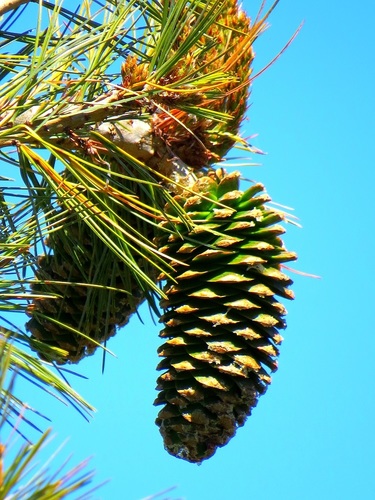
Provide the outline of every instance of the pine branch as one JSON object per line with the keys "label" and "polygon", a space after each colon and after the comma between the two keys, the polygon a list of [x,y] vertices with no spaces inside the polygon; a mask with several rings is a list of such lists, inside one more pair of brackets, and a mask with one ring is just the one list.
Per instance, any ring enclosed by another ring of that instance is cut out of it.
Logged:
{"label": "pine branch", "polygon": [[[245,111],[251,78],[252,44],[265,28],[264,18],[253,23],[235,6],[214,0],[207,1],[154,2],[130,0],[118,3],[107,2],[94,14],[91,2],[84,3],[78,15],[64,11],[57,5],[48,12],[49,23],[45,24],[45,3],[41,2],[35,35],[10,34],[5,45],[8,54],[0,72],[0,148],[11,165],[19,167],[30,194],[32,216],[27,219],[26,240],[35,250],[24,267],[35,272],[36,282],[22,283],[32,295],[26,309],[32,320],[27,327],[39,341],[47,335],[43,325],[48,325],[50,346],[64,348],[56,338],[62,330],[75,339],[70,358],[76,360],[84,350],[77,336],[82,324],[90,325],[90,330],[82,332],[82,339],[93,339],[88,348],[90,352],[111,335],[118,324],[124,325],[135,304],[147,297],[151,306],[155,308],[153,293],[163,296],[157,277],[160,272],[167,276],[171,268],[171,259],[157,249],[153,239],[159,223],[165,216],[165,203],[173,205],[179,221],[191,228],[192,222],[173,195],[191,186],[196,180],[196,171],[206,171],[212,163],[220,161],[235,143],[246,144],[237,135]],[[167,231],[171,237],[178,237],[181,229],[172,222]],[[81,321],[69,324],[72,314],[70,306]],[[93,271],[91,264],[98,255],[101,265]],[[118,315],[116,302],[124,306],[125,315]],[[77,295],[75,300],[66,301],[66,294]],[[44,241],[44,256],[39,249]],[[8,150],[16,146],[13,156]],[[121,296],[113,295],[116,287]],[[49,152],[49,160],[41,150]],[[70,20],[66,30],[66,15]],[[97,301],[88,300],[94,294]],[[127,298],[136,297],[132,304]]]}

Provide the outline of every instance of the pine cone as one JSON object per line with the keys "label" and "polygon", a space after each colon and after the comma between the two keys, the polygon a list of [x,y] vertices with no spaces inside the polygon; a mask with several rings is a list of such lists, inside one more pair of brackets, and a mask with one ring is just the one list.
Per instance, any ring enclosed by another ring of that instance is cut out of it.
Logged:
{"label": "pine cone", "polygon": [[[212,456],[218,447],[225,445],[244,422],[271,381],[270,373],[277,369],[278,345],[283,341],[278,331],[286,326],[283,317],[286,313],[284,306],[275,299],[276,295],[290,299],[294,296],[288,288],[292,281],[280,269],[280,263],[296,259],[296,255],[285,250],[280,236],[286,231],[278,223],[284,220],[284,214],[265,205],[270,199],[261,184],[255,184],[245,192],[239,191],[239,173],[235,172],[219,179],[212,176],[202,177],[193,188],[197,195],[187,192],[175,198],[194,222],[193,230],[182,222],[179,226],[181,238],[163,232],[158,241],[161,251],[173,259],[173,273],[162,277],[167,280],[163,291],[167,297],[160,302],[164,312],[161,320],[165,325],[160,335],[166,342],[159,348],[159,355],[164,358],[157,367],[164,372],[158,379],[159,394],[155,404],[163,406],[156,421],[164,440],[167,451],[173,455],[191,462],[199,462]],[[167,230],[171,223],[167,221],[161,225]],[[170,205],[170,215],[178,215]]]}
{"label": "pine cone", "polygon": [[[57,347],[66,352],[60,355],[52,350],[45,353],[39,352],[42,357],[54,357],[58,363],[72,362],[76,363],[86,356],[92,354],[100,344],[104,343],[115,334],[118,328],[127,324],[130,318],[145,297],[138,284],[124,262],[116,258],[106,246],[87,226],[84,222],[75,220],[49,235],[46,240],[46,244],[51,250],[51,254],[39,256],[37,269],[35,273],[37,279],[45,282],[32,285],[33,292],[46,295],[46,298],[35,298],[28,308],[28,314],[33,318],[25,325],[34,338],[52,347]],[[146,263],[141,261],[139,266],[145,270]],[[156,278],[154,271],[148,269],[148,273]]]}

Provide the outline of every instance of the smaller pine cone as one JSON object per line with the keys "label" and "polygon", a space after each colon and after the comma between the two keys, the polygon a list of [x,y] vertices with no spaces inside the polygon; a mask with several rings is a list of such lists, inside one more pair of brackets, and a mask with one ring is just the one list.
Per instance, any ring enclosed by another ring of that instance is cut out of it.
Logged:
{"label": "smaller pine cone", "polygon": [[[54,232],[47,238],[46,243],[52,250],[52,254],[39,256],[36,278],[43,281],[32,284],[32,292],[46,296],[42,298],[35,298],[28,308],[28,313],[31,318],[25,326],[32,334],[30,339],[40,341],[44,344],[36,344],[40,357],[53,360],[60,364],[78,362],[95,351],[99,345],[104,343],[115,334],[118,328],[127,324],[130,318],[145,297],[123,262],[115,258],[101,241],[92,234],[83,223],[76,223]],[[62,242],[70,240],[75,241],[71,246]],[[100,286],[112,287],[107,289],[100,288]],[[46,345],[52,348],[46,350]]]}
{"label": "smaller pine cone", "polygon": [[[288,287],[293,283],[281,270],[281,263],[296,259],[296,255],[285,250],[280,236],[286,230],[278,223],[284,220],[284,214],[265,205],[270,199],[261,184],[255,184],[245,192],[239,191],[239,173],[235,172],[222,177],[208,176],[200,179],[193,188],[198,194],[186,193],[175,198],[194,222],[193,229],[182,222],[179,226],[180,238],[163,231],[158,241],[161,251],[172,258],[173,272],[163,278],[167,281],[164,290],[166,298],[161,301],[163,329],[159,336],[166,340],[159,350],[162,360],[157,367],[164,372],[158,379],[159,394],[154,404],[163,406],[156,421],[164,440],[167,451],[173,455],[191,462],[199,462],[212,456],[218,447],[225,445],[244,422],[271,381],[270,373],[277,369],[278,345],[283,341],[278,329],[285,329],[285,307],[274,297],[294,298]],[[167,210],[174,216],[177,212],[170,206]],[[161,224],[168,230],[170,221]]]}

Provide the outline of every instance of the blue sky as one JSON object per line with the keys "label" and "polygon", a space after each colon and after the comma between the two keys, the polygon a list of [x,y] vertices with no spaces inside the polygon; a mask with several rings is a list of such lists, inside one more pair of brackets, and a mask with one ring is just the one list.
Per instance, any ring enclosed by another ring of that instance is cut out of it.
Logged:
{"label": "blue sky", "polygon": [[[289,314],[277,372],[268,391],[234,439],[200,467],[174,458],[165,452],[154,420],[158,410],[154,407],[158,338],[159,327],[150,321],[147,307],[141,310],[143,325],[135,315],[129,325],[112,340],[108,346],[118,358],[107,357],[106,370],[102,376],[100,354],[83,362],[78,370],[90,380],[76,380],[75,386],[98,410],[89,425],[74,411],[46,398],[58,443],[70,437],[63,454],[74,453],[74,462],[90,456],[99,481],[110,479],[109,483],[96,493],[95,498],[137,500],[174,485],[177,489],[168,496],[190,500],[219,500],[240,499],[259,500],[372,499],[375,495],[375,425],[375,388],[371,358],[375,349],[375,336],[372,313],[375,309],[373,250],[375,217],[373,160],[374,108],[373,24],[375,4],[369,0],[356,5],[348,0],[338,2],[282,0],[270,18],[270,28],[255,45],[258,71],[280,50],[304,19],[304,26],[294,42],[276,63],[254,82],[248,118],[243,127],[243,136],[258,134],[253,143],[268,154],[252,158],[263,166],[244,168],[244,176],[262,182],[275,201],[293,208],[304,228],[288,227],[286,246],[298,253],[299,259],[294,266],[298,271],[319,275],[320,280],[294,274],[296,301],[286,304]],[[242,4],[248,12],[255,13],[260,2],[247,0]],[[43,405],[43,396],[30,394],[30,401],[36,406]]]}

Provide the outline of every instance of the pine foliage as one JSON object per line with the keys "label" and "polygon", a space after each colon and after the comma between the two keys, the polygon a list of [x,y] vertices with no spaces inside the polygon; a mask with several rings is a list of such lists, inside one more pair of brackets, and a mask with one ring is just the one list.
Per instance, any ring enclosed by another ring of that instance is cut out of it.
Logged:
{"label": "pine foliage", "polygon": [[[10,2],[22,9],[22,15],[33,9],[38,20],[34,30],[16,33],[17,18],[10,14],[0,28],[4,37],[0,62],[0,157],[14,173],[14,179],[2,178],[3,186],[0,192],[2,312],[25,312],[29,317],[24,330],[8,323],[2,339],[14,338],[32,350],[37,367],[78,363],[99,348],[108,353],[108,340],[127,324],[142,302],[147,301],[153,314],[161,315],[163,344],[158,351],[160,356],[157,405],[163,405],[157,420],[167,451],[176,456],[196,463],[210,457],[218,447],[225,445],[246,419],[271,381],[270,373],[276,370],[286,310],[278,298],[292,299],[291,280],[283,271],[283,263],[296,259],[296,254],[285,249],[282,239],[286,214],[275,208],[260,182],[241,190],[239,172],[225,172],[220,165],[232,147],[256,153],[240,135],[240,126],[246,113],[253,75],[254,43],[267,27],[267,21],[278,0],[264,13],[264,1],[255,19],[248,17],[236,0],[166,0],[155,2],[147,0],[108,1],[83,3],[75,12],[59,2]],[[51,384],[44,370],[42,381]]]}

